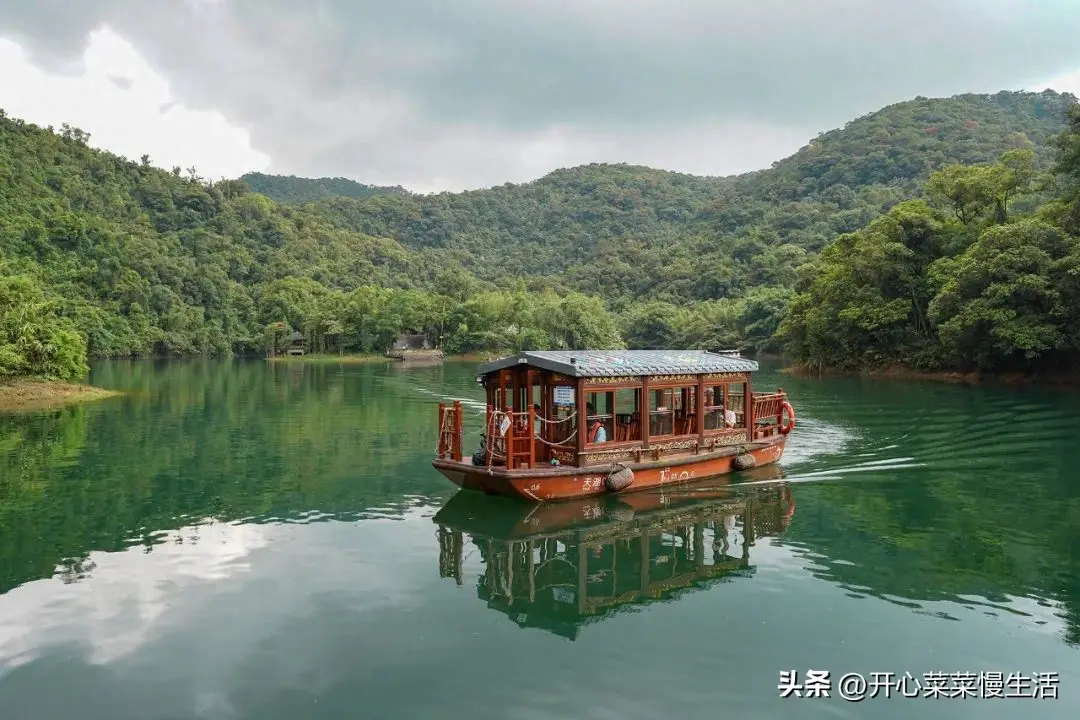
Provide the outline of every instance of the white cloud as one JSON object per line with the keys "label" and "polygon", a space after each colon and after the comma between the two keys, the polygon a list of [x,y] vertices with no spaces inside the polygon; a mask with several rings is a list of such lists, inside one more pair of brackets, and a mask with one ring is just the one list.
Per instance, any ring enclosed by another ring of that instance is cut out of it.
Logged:
{"label": "white cloud", "polygon": [[[478,95],[473,115],[439,111],[429,94],[408,85],[463,55],[446,35],[441,43],[408,44],[409,52],[393,52],[402,39],[393,34],[372,35],[368,43],[349,43],[347,55],[337,48],[340,32],[329,29],[324,2],[309,25],[303,13],[280,20],[289,49],[244,25],[242,16],[217,0],[187,0],[200,10],[171,16],[123,15],[91,32],[75,70],[53,75],[42,69],[45,55],[31,57],[26,47],[0,38],[0,106],[11,115],[42,125],[73,124],[91,133],[91,144],[136,159],[146,152],[158,167],[194,167],[206,178],[235,177],[251,170],[308,176],[343,176],[378,185],[403,185],[417,192],[454,191],[536,179],[557,168],[595,162],[625,162],[702,175],[727,175],[763,168],[797,150],[817,133],[884,104],[883,96],[862,95],[859,109],[834,110],[835,120],[824,121],[807,106],[750,66],[742,69],[759,80],[752,102],[762,113],[752,119],[737,110],[748,98],[718,76],[692,89],[673,89],[674,97],[713,98],[694,102],[672,117],[649,114],[663,100],[653,92],[670,84],[627,72],[621,81],[594,84],[595,102],[610,112],[588,113],[579,104],[531,122],[509,121],[484,103],[497,88],[475,73],[458,73]],[[992,92],[1015,83],[989,68],[976,87],[958,75],[951,84],[953,91]],[[1026,88],[1080,92],[1079,70]],[[643,4],[634,17],[636,31],[658,30],[657,3]],[[690,5],[667,19],[680,24],[703,9]],[[778,98],[789,98],[800,112],[775,113]],[[619,111],[627,96],[636,97],[638,112]],[[808,63],[826,63],[829,53],[810,52]],[[890,101],[904,100],[910,88],[889,93]],[[528,115],[529,108],[508,97],[505,103]],[[554,81],[534,76],[538,93]],[[560,6],[570,19],[581,20],[570,8]],[[668,77],[682,77],[674,64]],[[936,94],[918,83],[920,94]],[[73,67],[68,62],[43,67]]]}
{"label": "white cloud", "polygon": [[69,124],[91,133],[91,144],[135,160],[148,153],[153,164],[166,168],[195,166],[204,178],[235,177],[251,170],[266,170],[271,158],[253,149],[247,132],[233,125],[219,112],[195,110],[184,107],[171,92],[168,82],[155,72],[132,45],[106,26],[91,32],[80,69],[74,74],[50,75],[33,64],[21,46],[0,38],[0,106],[10,115],[43,126]]}

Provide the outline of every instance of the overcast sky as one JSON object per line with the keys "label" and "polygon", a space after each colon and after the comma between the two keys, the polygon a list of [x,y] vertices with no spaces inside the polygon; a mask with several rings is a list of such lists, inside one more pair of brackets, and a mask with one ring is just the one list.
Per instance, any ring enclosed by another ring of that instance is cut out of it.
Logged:
{"label": "overcast sky", "polygon": [[346,176],[363,182],[404,186],[417,191],[456,190],[531,180],[556,168],[591,162],[630,162],[695,173],[723,175],[766,167],[821,132],[890,103],[915,97],[1049,87],[1080,93],[1080,0],[0,0],[0,108],[40,125],[70,123],[92,133],[92,144],[135,158],[148,152],[157,166],[195,166],[205,178],[233,177],[250,170],[309,176]]}

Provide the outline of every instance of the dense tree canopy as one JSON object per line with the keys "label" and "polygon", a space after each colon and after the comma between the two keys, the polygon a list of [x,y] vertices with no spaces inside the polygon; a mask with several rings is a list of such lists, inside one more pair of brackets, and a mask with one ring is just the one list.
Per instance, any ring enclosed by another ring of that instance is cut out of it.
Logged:
{"label": "dense tree canopy", "polygon": [[85,344],[77,329],[69,318],[58,316],[54,302],[47,299],[41,287],[31,277],[3,275],[0,271],[0,379],[31,376],[49,379],[70,380],[79,379],[87,372]]}
{"label": "dense tree canopy", "polygon": [[[1033,153],[1028,149],[1006,151],[996,163],[946,166],[930,176],[927,187],[940,203],[937,209],[920,200],[901,203],[860,231],[839,236],[806,266],[780,332],[802,362],[811,367],[863,368],[900,362],[913,367],[1025,372],[1075,367],[1080,352],[1080,238],[1069,233],[1079,202],[1074,190],[1080,174],[1069,162],[1068,151],[1080,136],[1080,105],[1069,110],[1070,123],[1056,144],[1062,149],[1058,186],[1067,190],[1063,196],[1034,189]],[[1029,216],[1013,216],[1009,210],[1009,199],[1035,195],[1046,201]],[[1051,177],[1041,185],[1052,187]]]}
{"label": "dense tree canopy", "polygon": [[405,190],[399,186],[391,187],[376,186],[364,184],[342,177],[313,179],[290,176],[269,175],[255,172],[244,174],[240,179],[254,192],[266,195],[282,202],[301,203],[323,197],[336,196],[359,198],[388,193],[405,194]]}
{"label": "dense tree canopy", "polygon": [[1061,357],[1078,341],[1076,232],[1080,224],[1080,126],[1073,97],[1047,91],[915,100],[894,105],[825,134],[772,168],[738,177],[706,178],[626,165],[592,165],[559,170],[534,182],[455,194],[421,195],[334,178],[317,180],[250,174],[243,179],[208,183],[194,169],[159,170],[146,155],[136,162],[88,147],[89,136],[67,125],[57,132],[0,115],[0,259],[7,289],[24,282],[39,289],[43,328],[9,331],[3,342],[7,373],[65,375],[38,362],[15,364],[13,348],[48,343],[40,332],[78,333],[88,357],[257,353],[291,330],[301,330],[317,350],[382,351],[397,332],[417,328],[452,352],[538,347],[731,347],[778,351],[783,341],[808,365],[857,367],[897,360],[917,366],[1024,367]]}

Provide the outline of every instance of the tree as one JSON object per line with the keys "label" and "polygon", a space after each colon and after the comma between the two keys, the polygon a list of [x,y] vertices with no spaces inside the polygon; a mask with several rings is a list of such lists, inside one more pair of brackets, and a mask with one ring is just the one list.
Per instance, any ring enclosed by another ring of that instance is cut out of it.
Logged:
{"label": "tree", "polygon": [[946,350],[965,366],[986,369],[1020,368],[1043,355],[1058,348],[1064,337],[1055,319],[1062,298],[1050,273],[1056,263],[1066,257],[1073,248],[1061,230],[1037,220],[1024,220],[1013,224],[989,228],[961,257],[942,266],[951,277],[931,303],[930,312]]}
{"label": "tree", "polygon": [[1030,192],[1035,175],[1035,151],[1026,147],[1005,151],[995,168],[996,178],[994,195],[997,210],[996,217],[997,222],[1003,223],[1007,220],[1008,212],[1008,202],[1015,197]]}
{"label": "tree", "polygon": [[995,207],[995,222],[1002,223],[1007,221],[1009,201],[1019,195],[1030,192],[1035,173],[1035,153],[1030,147],[1011,149],[1003,153],[996,163],[981,165],[951,165],[931,174],[927,186],[931,193],[942,199],[950,205],[956,217],[964,224],[972,224],[987,208]]}
{"label": "tree", "polygon": [[86,362],[86,342],[69,319],[58,315],[56,303],[48,299],[40,285],[32,278],[26,275],[6,276],[0,274],[0,378],[34,377],[53,380],[79,380],[89,371]]}
{"label": "tree", "polygon": [[1074,105],[1068,109],[1066,128],[1056,139],[1054,144],[1059,154],[1053,170],[1062,177],[1064,186],[1062,198],[1067,208],[1064,221],[1066,230],[1073,234],[1080,234],[1080,105]]}

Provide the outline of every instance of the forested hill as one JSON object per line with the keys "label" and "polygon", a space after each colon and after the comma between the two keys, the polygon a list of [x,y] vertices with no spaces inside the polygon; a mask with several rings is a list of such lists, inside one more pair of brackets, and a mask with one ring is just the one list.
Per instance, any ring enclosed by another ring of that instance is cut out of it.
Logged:
{"label": "forested hill", "polygon": [[[980,235],[1043,206],[1054,230],[1027,227],[1050,259],[1032,271],[1067,283],[1071,241],[1059,240],[1072,200],[1049,182],[1051,162],[1061,160],[1060,134],[1074,97],[1045,91],[903,102],[822,135],[773,168],[738,177],[705,178],[627,165],[591,165],[557,171],[535,182],[456,194],[416,195],[390,188],[362,198],[328,196],[297,204],[275,202],[238,179],[213,183],[176,168],[171,172],[91,148],[88,135],[75,128],[45,129],[0,114],[0,375],[76,376],[86,356],[215,354],[261,351],[295,328],[318,349],[381,351],[401,329],[419,328],[452,352],[530,347],[716,347],[774,348],[782,337],[809,364],[875,363],[875,347],[925,363],[982,362],[1004,351],[942,346],[937,328],[966,343],[979,334],[950,315],[967,307],[966,285],[932,306]],[[1055,348],[1073,331],[1054,325],[1029,338],[1015,325],[1009,342]],[[301,180],[260,177],[264,189],[296,187],[295,197],[315,192]],[[887,264],[911,253],[920,257],[918,268]],[[1061,319],[1069,316],[1057,300],[1045,299]],[[887,267],[898,275],[882,279],[869,271]],[[915,328],[917,354],[905,330],[905,323]],[[894,228],[915,233],[901,243]],[[1023,243],[1024,233],[996,239]],[[866,268],[842,264],[866,259]],[[901,201],[926,197],[917,207]]]}
{"label": "forested hill", "polygon": [[359,200],[323,198],[312,208],[336,226],[375,236],[392,237],[408,247],[441,249],[486,281],[520,273],[537,281],[600,294],[619,309],[633,299],[648,298],[677,302],[740,295],[756,284],[792,284],[794,268],[840,233],[857,230],[897,202],[921,195],[920,182],[945,164],[990,162],[1009,149],[1033,142],[1040,167],[1046,168],[1053,153],[1047,142],[1064,127],[1064,111],[1072,95],[1003,92],[995,95],[964,95],[946,99],[919,99],[893,105],[821,136],[771,169],[732,178],[705,178],[635,166],[593,164],[554,172],[534,182],[461,193],[427,195],[381,195]]}
{"label": "forested hill", "polygon": [[302,203],[323,197],[336,196],[362,198],[380,194],[406,194],[406,190],[398,185],[393,187],[369,185],[340,177],[331,178],[327,177],[314,179],[291,176],[271,175],[254,172],[241,176],[240,180],[244,181],[252,191],[265,195],[279,202],[294,203]]}

